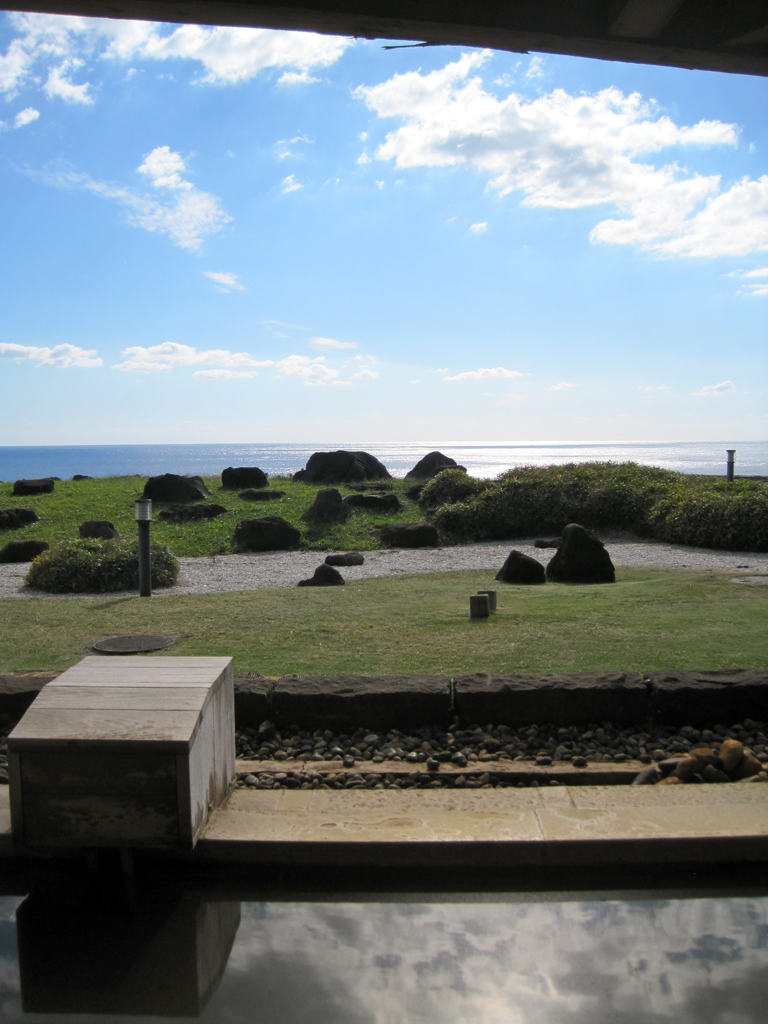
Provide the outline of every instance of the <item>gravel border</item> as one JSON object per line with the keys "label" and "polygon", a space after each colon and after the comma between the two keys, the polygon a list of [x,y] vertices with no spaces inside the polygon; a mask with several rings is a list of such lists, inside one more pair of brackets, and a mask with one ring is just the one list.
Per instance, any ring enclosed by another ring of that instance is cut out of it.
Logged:
{"label": "gravel border", "polygon": [[[181,570],[178,584],[174,587],[155,591],[155,596],[217,593],[293,587],[302,579],[309,578],[328,552],[316,551],[276,552],[231,554],[197,558],[180,558]],[[533,538],[518,540],[408,550],[387,549],[364,552],[365,563],[361,566],[342,567],[342,574],[347,581],[367,578],[473,569],[499,571],[512,547],[534,557],[546,566],[552,555],[552,550],[535,548]],[[768,582],[768,553],[730,552],[632,539],[604,539],[615,567],[687,568],[745,573],[744,582]],[[136,590],[85,595],[52,595],[24,586],[28,563],[0,564],[0,598],[63,597],[127,597],[136,595]],[[748,573],[766,575],[763,580],[748,577]]]}

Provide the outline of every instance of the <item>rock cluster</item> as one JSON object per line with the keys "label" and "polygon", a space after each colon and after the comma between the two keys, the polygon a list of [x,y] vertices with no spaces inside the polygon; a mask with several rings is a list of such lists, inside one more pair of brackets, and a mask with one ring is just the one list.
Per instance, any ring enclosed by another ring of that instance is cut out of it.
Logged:
{"label": "rock cluster", "polygon": [[333,452],[317,452],[310,456],[305,468],[294,474],[292,479],[312,484],[333,485],[363,482],[371,480],[390,479],[390,474],[378,459],[366,452],[337,450]]}
{"label": "rock cluster", "polygon": [[741,740],[730,734],[721,743],[710,746],[697,746],[681,756],[669,758],[657,756],[655,759],[658,763],[641,772],[634,781],[634,785],[653,784],[663,785],[691,783],[722,783],[748,781],[766,774],[764,760],[759,755],[764,752],[758,749],[757,754],[750,749],[746,749]]}
{"label": "rock cluster", "polygon": [[49,545],[46,541],[32,540],[26,540],[22,541],[12,541],[8,543],[0,549],[0,563],[17,563],[30,562],[45,551],[49,549]]}
{"label": "rock cluster", "polygon": [[79,537],[85,539],[93,539],[118,540],[120,536],[113,523],[109,521],[92,521],[84,521],[79,528]]}
{"label": "rock cluster", "polygon": [[21,479],[14,482],[12,492],[12,496],[24,496],[35,495],[54,492],[55,478],[49,477],[50,478],[32,479]]}
{"label": "rock cluster", "polygon": [[251,488],[266,488],[268,484],[268,475],[258,467],[228,467],[221,472],[222,487],[228,489]]}
{"label": "rock cluster", "polygon": [[200,476],[183,476],[168,473],[149,478],[144,486],[143,497],[156,501],[165,502],[182,502],[197,501],[209,496],[210,492]]}
{"label": "rock cluster", "polygon": [[477,763],[489,771],[495,761],[499,770],[505,761],[527,762],[538,767],[567,762],[578,768],[601,763],[622,763],[634,759],[652,766],[688,753],[693,746],[737,741],[745,754],[762,766],[768,764],[768,739],[766,723],[746,719],[729,727],[719,723],[703,729],[686,726],[679,729],[661,726],[645,731],[634,728],[620,729],[610,722],[592,723],[585,728],[536,725],[514,728],[504,725],[460,725],[457,720],[449,729],[433,725],[410,731],[393,729],[386,732],[360,728],[351,733],[336,733],[328,729],[311,732],[292,727],[278,731],[271,722],[263,722],[258,729],[242,728],[236,735],[238,757],[258,762],[271,761],[286,762],[286,771],[291,762],[337,762],[340,768],[353,768],[367,763],[400,762],[433,766],[446,762],[462,768]]}
{"label": "rock cluster", "polygon": [[159,518],[167,521],[179,523],[195,520],[215,518],[227,512],[226,508],[217,504],[191,505],[174,503],[161,510],[159,514]]}
{"label": "rock cluster", "polygon": [[426,480],[434,478],[439,473],[446,469],[456,469],[466,472],[466,468],[460,465],[453,459],[438,451],[433,451],[424,456],[405,476],[405,480]]}

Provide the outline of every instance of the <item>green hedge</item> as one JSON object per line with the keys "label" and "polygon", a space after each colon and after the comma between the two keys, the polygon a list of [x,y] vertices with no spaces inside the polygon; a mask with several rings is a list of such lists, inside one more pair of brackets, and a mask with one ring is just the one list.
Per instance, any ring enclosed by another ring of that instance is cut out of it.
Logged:
{"label": "green hedge", "polygon": [[491,480],[475,478],[467,475],[464,470],[454,469],[448,469],[440,472],[423,487],[418,499],[419,504],[425,511],[433,510],[443,505],[467,500],[479,494],[490,487],[494,486]]}
{"label": "green hedge", "polygon": [[721,478],[686,475],[630,463],[588,463],[513,470],[502,475],[497,482],[469,499],[441,506],[434,512],[434,522],[446,536],[461,540],[502,540],[534,534],[558,533],[571,521],[592,529],[623,528],[638,534],[672,542],[731,550],[768,551],[768,485],[754,480],[728,483]]}
{"label": "green hedge", "polygon": [[[94,593],[138,589],[138,542],[134,541],[75,540],[59,543],[32,561],[25,581],[29,586],[53,593]],[[180,565],[165,546],[154,543],[151,547],[151,575],[153,588],[167,587],[175,584]]]}

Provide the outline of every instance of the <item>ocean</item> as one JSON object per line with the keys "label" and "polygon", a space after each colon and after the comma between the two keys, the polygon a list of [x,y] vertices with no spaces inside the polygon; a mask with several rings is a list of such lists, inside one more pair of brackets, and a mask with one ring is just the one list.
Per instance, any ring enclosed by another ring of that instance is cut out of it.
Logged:
{"label": "ocean", "polygon": [[66,479],[77,473],[94,477],[129,475],[155,475],[168,472],[195,475],[218,475],[227,466],[258,466],[270,476],[288,475],[304,467],[310,455],[316,450],[365,450],[380,460],[394,477],[402,477],[427,453],[436,449],[455,459],[473,476],[491,478],[516,466],[539,466],[592,461],[635,462],[685,473],[726,475],[726,449],[735,449],[735,471],[737,476],[768,476],[768,441],[670,442],[570,445],[523,445],[440,442],[419,444],[398,442],[386,443],[341,442],[325,444],[213,444],[46,446],[0,447],[0,481],[54,476]]}

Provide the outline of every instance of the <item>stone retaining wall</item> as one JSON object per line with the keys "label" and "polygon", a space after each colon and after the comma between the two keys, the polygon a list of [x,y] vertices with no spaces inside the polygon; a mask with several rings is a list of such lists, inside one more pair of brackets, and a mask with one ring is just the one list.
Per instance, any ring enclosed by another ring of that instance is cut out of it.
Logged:
{"label": "stone retaining wall", "polygon": [[[256,727],[267,718],[280,727],[295,724],[302,728],[354,729],[362,725],[375,730],[408,729],[427,724],[446,725],[458,716],[462,723],[525,725],[529,724],[580,725],[608,720],[622,726],[655,724],[700,726],[717,722],[727,725],[744,717],[768,722],[768,669],[736,669],[711,671],[591,672],[538,675],[513,674],[496,676],[480,673],[452,678],[445,676],[285,676],[277,679],[258,676],[235,677],[235,710],[237,727]],[[36,672],[0,675],[0,714],[19,718],[40,691],[57,673]]]}

